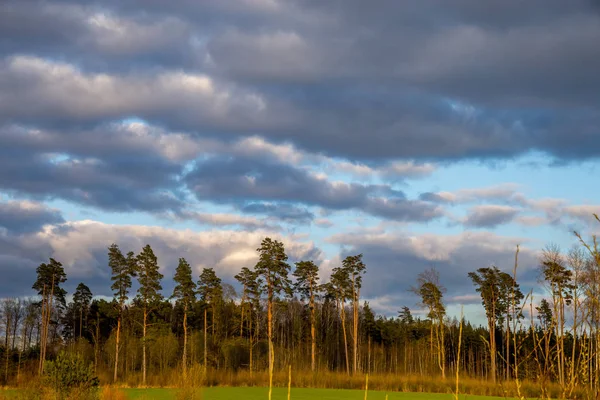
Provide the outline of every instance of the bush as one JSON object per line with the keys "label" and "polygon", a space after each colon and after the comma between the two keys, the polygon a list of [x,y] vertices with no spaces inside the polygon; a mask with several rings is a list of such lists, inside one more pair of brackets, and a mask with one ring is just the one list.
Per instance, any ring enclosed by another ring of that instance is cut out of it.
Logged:
{"label": "bush", "polygon": [[96,389],[98,385],[98,379],[93,372],[93,366],[90,364],[86,364],[84,360],[79,356],[70,356],[62,353],[53,361],[46,362],[45,371],[45,382],[55,393],[59,400],[66,399],[72,394],[76,394],[76,398],[92,398],[96,393]]}

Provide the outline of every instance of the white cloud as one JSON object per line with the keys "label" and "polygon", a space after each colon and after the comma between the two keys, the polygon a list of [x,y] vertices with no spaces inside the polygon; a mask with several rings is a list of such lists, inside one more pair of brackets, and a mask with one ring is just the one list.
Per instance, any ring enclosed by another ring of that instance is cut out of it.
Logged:
{"label": "white cloud", "polygon": [[[270,104],[261,94],[240,88],[232,83],[217,82],[213,77],[200,73],[191,73],[174,70],[151,73],[121,75],[106,73],[89,73],[80,71],[73,64],[49,61],[39,57],[18,55],[10,58],[0,70],[0,102],[4,112],[14,117],[29,119],[51,119],[58,116],[75,120],[117,119],[134,115],[150,119],[160,116],[168,119],[176,117],[184,124],[243,128],[264,126],[265,114],[273,112]],[[10,90],[5,87],[9,82],[18,84],[19,90]],[[276,115],[269,117],[270,123],[283,117],[280,110]],[[26,108],[17,107],[18,102],[31,105]]]}
{"label": "white cloud", "polygon": [[283,241],[289,256],[293,258],[305,258],[309,256],[319,256],[320,252],[311,242],[293,240],[276,232],[265,230],[258,230],[251,232],[237,231],[211,230],[199,232],[188,230],[179,230],[153,226],[125,225],[114,225],[88,220],[66,223],[55,229],[49,227],[29,239],[47,244],[51,251],[47,256],[56,258],[64,264],[69,275],[80,278],[108,275],[108,266],[99,264],[99,255],[105,255],[110,244],[117,243],[124,252],[131,250],[137,252],[146,244],[150,244],[159,258],[162,273],[170,280],[179,257],[185,257],[193,268],[196,275],[205,267],[213,267],[221,276],[230,278],[237,273],[242,266],[253,266],[257,259],[256,251],[262,239],[268,236]]}

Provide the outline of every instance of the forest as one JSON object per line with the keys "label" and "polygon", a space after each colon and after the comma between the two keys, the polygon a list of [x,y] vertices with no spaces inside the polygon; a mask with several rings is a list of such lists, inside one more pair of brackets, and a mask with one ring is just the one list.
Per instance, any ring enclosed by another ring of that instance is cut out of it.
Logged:
{"label": "forest", "polygon": [[[113,299],[95,297],[83,281],[69,297],[63,287],[68,277],[60,261],[51,258],[37,267],[31,298],[2,298],[0,306],[2,341],[0,345],[0,382],[7,386],[19,386],[45,373],[47,363],[63,354],[76,355],[89,364],[100,383],[133,386],[169,386],[179,375],[187,376],[200,368],[205,385],[285,386],[288,368],[293,368],[295,384],[307,387],[361,387],[365,374],[370,374],[373,388],[403,391],[432,391],[481,394],[509,394],[516,397],[593,398],[600,388],[600,254],[595,236],[589,243],[576,233],[580,245],[564,253],[556,245],[544,248],[539,261],[540,283],[547,295],[540,302],[521,289],[518,280],[518,245],[515,252],[515,264],[507,267],[484,266],[466,275],[481,300],[487,320],[486,326],[474,325],[465,318],[451,318],[446,314],[445,289],[435,268],[421,272],[411,290],[419,299],[423,317],[416,317],[408,305],[400,305],[397,317],[378,316],[360,296],[363,279],[368,270],[361,254],[346,257],[324,284],[317,263],[306,259],[290,266],[283,243],[266,237],[257,250],[258,262],[252,268],[242,267],[235,277],[240,290],[222,281],[213,268],[205,268],[195,277],[188,260],[181,257],[173,277],[164,277],[151,245],[147,245],[137,253],[120,249],[116,243],[108,247],[108,270],[111,276]],[[162,291],[162,280],[173,279],[175,286],[170,294]]]}

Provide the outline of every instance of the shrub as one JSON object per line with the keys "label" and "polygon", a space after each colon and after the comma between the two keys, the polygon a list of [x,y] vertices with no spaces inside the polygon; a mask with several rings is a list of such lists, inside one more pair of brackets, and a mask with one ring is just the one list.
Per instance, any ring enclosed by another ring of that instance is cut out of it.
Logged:
{"label": "shrub", "polygon": [[98,379],[93,372],[93,366],[90,364],[86,364],[84,360],[79,356],[70,356],[62,353],[53,361],[47,362],[45,369],[45,382],[55,393],[58,399],[67,399],[73,393],[78,398],[90,398],[95,396],[98,383]]}

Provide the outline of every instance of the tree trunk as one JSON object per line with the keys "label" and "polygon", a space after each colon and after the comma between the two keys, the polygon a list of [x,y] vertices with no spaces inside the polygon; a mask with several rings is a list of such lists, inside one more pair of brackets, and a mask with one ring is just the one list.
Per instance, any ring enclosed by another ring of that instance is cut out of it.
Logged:
{"label": "tree trunk", "polygon": [[495,331],[495,321],[491,320],[489,324],[490,346],[490,374],[492,378],[492,382],[496,383],[496,354]]}
{"label": "tree trunk", "polygon": [[147,370],[147,359],[146,355],[147,347],[146,339],[147,331],[147,315],[148,315],[146,306],[144,306],[143,315],[143,325],[142,352],[142,384],[145,388],[146,384]]}
{"label": "tree trunk", "polygon": [[9,357],[10,352],[9,345],[9,340],[11,328],[11,316],[7,305],[7,311],[5,316],[6,320],[5,344],[5,377],[4,381],[7,386],[8,382],[8,377]]}
{"label": "tree trunk", "polygon": [[27,327],[27,323],[25,321],[24,324],[22,332],[23,337],[22,340],[22,345],[21,350],[19,353],[18,359],[17,374],[17,386],[20,382],[20,371],[22,355],[24,353],[26,346]]}
{"label": "tree trunk", "polygon": [[269,281],[268,283],[268,331],[269,353],[269,387],[268,400],[272,400],[272,386],[273,380],[274,358],[273,337],[272,333],[273,329],[272,325],[273,313],[273,290]]}
{"label": "tree trunk", "polygon": [[42,345],[40,349],[40,376],[44,371],[44,365],[46,357],[47,349],[47,343],[49,327],[51,316],[53,299],[54,285],[55,278],[53,274],[52,278],[50,295],[46,302],[47,308],[45,315],[45,321],[43,321],[43,326],[44,326],[42,338]]}
{"label": "tree trunk", "polygon": [[100,319],[99,312],[97,312],[96,334],[95,338],[94,349],[94,372],[97,373],[98,362],[99,348],[99,337],[100,331],[99,333],[100,325]]}
{"label": "tree trunk", "polygon": [[354,274],[352,278],[353,308],[353,374],[357,374],[358,352],[358,298],[359,294],[356,288],[356,284]]}
{"label": "tree trunk", "polygon": [[184,339],[183,348],[182,363],[184,379],[188,378],[187,377],[187,342],[188,338],[187,327],[187,303],[184,307],[183,329],[184,331]]}
{"label": "tree trunk", "polygon": [[315,307],[314,300],[314,296],[312,293],[312,286],[311,289],[311,296],[310,300],[311,316],[311,371],[314,373],[316,369],[316,331],[315,327],[316,323]]}
{"label": "tree trunk", "polygon": [[344,304],[342,301],[340,310],[341,314],[341,320],[343,333],[345,354],[346,368],[347,374],[350,375],[350,366],[349,361],[348,346],[347,341],[346,322],[345,315]]}
{"label": "tree trunk", "polygon": [[118,372],[119,350],[120,339],[121,321],[122,316],[119,316],[117,324],[117,329],[115,341],[115,360],[114,371],[113,382],[116,383],[118,378]]}
{"label": "tree trunk", "polygon": [[246,291],[246,286],[244,286],[243,290],[243,294],[240,305],[241,312],[240,325],[240,339],[244,338],[243,337],[243,332],[244,312],[245,307]]}
{"label": "tree trunk", "polygon": [[204,313],[204,364],[205,374],[207,370],[207,322],[207,309],[205,306]]}

